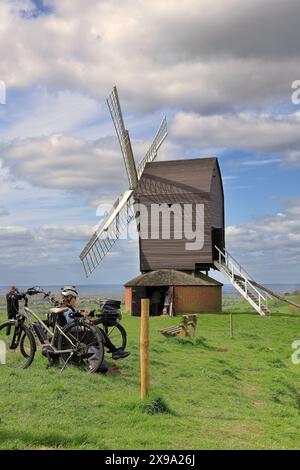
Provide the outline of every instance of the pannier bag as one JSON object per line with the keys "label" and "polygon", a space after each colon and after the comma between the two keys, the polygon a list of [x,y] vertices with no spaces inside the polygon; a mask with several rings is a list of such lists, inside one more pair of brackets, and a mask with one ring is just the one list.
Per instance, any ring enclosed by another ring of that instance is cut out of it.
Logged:
{"label": "pannier bag", "polygon": [[99,317],[105,325],[109,326],[115,324],[116,321],[121,318],[120,308],[121,306],[121,301],[113,300],[107,299],[109,300],[101,300],[100,303],[100,312]]}
{"label": "pannier bag", "polygon": [[106,309],[112,309],[119,310],[121,305],[121,301],[115,300],[105,299],[107,300],[101,300],[100,302],[100,306],[101,310]]}

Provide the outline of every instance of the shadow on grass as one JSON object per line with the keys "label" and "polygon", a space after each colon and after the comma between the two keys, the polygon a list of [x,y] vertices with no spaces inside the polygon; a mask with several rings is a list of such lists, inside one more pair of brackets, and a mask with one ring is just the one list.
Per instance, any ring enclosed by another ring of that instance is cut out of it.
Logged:
{"label": "shadow on grass", "polygon": [[237,381],[240,381],[241,380],[235,373],[232,369],[226,369],[222,370],[221,374],[228,377],[233,379]]}
{"label": "shadow on grass", "polygon": [[186,346],[191,347],[200,347],[204,349],[209,351],[222,352],[227,352],[228,350],[224,348],[219,348],[212,346],[208,344],[206,338],[200,336],[194,339],[192,338],[187,338],[178,336],[174,336],[167,339],[168,342],[178,345]]}
{"label": "shadow on grass", "polygon": [[298,390],[294,386],[289,384],[290,383],[282,382],[278,381],[278,384],[273,388],[271,396],[271,401],[279,405],[291,406],[298,411],[298,415],[300,412],[300,395]]}
{"label": "shadow on grass", "polygon": [[176,412],[172,410],[166,402],[164,398],[158,395],[153,395],[151,392],[148,397],[144,400],[137,400],[126,403],[122,405],[122,408],[126,409],[126,410],[138,412],[149,415],[160,415],[164,414],[167,415],[177,416]]}
{"label": "shadow on grass", "polygon": [[201,417],[205,419],[213,420],[228,421],[238,421],[241,419],[240,417],[232,416],[213,415],[202,415]]}
{"label": "shadow on grass", "polygon": [[226,315],[228,316],[231,312],[234,317],[241,316],[250,315],[254,317],[260,318],[263,321],[269,321],[273,318],[271,317],[280,317],[295,318],[300,317],[300,310],[295,311],[297,310],[296,309],[290,312],[285,313],[281,312],[273,311],[272,312],[270,316],[264,316],[266,317],[261,316],[257,313],[254,311],[239,311],[232,309],[231,309],[227,311],[223,311],[222,314],[218,314],[223,316]]}
{"label": "shadow on grass", "polygon": [[[70,437],[56,433],[41,433],[37,434],[20,431],[11,432],[13,431],[0,430],[0,440],[3,444],[6,440],[10,448],[22,449],[25,448],[37,448],[56,449],[77,448],[90,441],[87,434],[80,434]],[[102,443],[101,448],[105,448]]]}
{"label": "shadow on grass", "polygon": [[122,370],[118,365],[109,363],[108,366],[108,370],[107,375],[115,377],[130,377],[133,375],[129,373],[125,371],[124,370],[124,366]]}
{"label": "shadow on grass", "polygon": [[272,315],[269,317],[266,318],[270,318],[274,317],[293,318],[300,318],[300,310],[286,313],[276,312],[272,312]]}
{"label": "shadow on grass", "polygon": [[241,316],[250,315],[254,317],[259,315],[254,311],[246,311],[248,310],[243,311],[239,310],[236,310],[233,308],[225,311],[224,311],[220,314],[219,315],[225,316],[229,317],[230,313],[235,317],[236,316]]}

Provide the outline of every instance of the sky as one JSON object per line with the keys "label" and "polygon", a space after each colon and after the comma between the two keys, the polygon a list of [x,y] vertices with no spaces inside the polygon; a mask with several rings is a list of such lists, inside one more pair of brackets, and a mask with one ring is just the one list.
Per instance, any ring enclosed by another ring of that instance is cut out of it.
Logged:
{"label": "sky", "polygon": [[300,105],[292,102],[292,83],[300,78],[300,4],[298,0],[223,0],[219,2],[204,0],[151,0],[88,0],[1,0],[0,5],[0,79],[6,86],[6,104],[0,104],[0,284],[121,284],[139,273],[137,238],[120,242],[89,279],[85,278],[79,255],[99,221],[98,204],[111,204],[127,187],[125,168],[106,103],[113,86],[117,85],[127,128],[130,132],[136,162],[143,157],[163,116],[167,115],[169,134],[159,153],[159,160],[218,156],[224,182],[226,221],[226,244],[228,249],[258,281],[269,283],[300,283],[300,263]]}

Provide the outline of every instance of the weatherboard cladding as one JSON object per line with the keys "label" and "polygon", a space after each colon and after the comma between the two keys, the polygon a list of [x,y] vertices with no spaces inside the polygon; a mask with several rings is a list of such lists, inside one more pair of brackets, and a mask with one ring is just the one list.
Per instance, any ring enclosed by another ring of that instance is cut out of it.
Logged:
{"label": "weatherboard cladding", "polygon": [[156,194],[161,192],[160,186],[163,185],[163,192],[172,194],[187,193],[196,193],[200,192],[209,193],[211,186],[211,180],[213,171],[216,165],[217,158],[199,158],[197,159],[164,161],[160,162],[154,162],[147,164],[135,192],[136,196]]}
{"label": "weatherboard cladding", "polygon": [[[180,204],[183,211],[184,204],[191,204],[193,208],[193,229],[195,229],[195,204],[204,204],[204,247],[200,250],[186,250],[186,243],[191,241],[185,238],[177,239],[173,228],[178,226],[178,217],[171,215],[171,239],[162,239],[163,230],[168,226],[170,220],[166,219],[159,226],[153,229],[152,223],[152,236],[147,239],[140,239],[140,267],[141,271],[153,270],[163,268],[189,270],[193,270],[196,263],[206,265],[212,264],[213,260],[212,240],[211,235],[212,227],[224,229],[224,202],[222,182],[217,158],[201,158],[197,159],[156,162],[146,165],[144,172],[134,193],[134,199],[145,206],[150,214],[151,204]],[[141,216],[140,221],[141,226],[145,226],[145,216]],[[149,231],[151,221],[148,216]],[[183,227],[183,219],[180,226]]]}

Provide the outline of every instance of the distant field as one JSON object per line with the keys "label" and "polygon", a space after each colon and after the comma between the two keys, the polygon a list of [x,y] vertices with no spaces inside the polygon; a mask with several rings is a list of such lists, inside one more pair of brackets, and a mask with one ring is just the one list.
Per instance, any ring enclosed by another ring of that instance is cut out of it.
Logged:
{"label": "distant field", "polygon": [[[143,406],[139,399],[139,319],[125,315],[122,322],[128,331],[130,358],[117,362],[109,361],[113,368],[108,375],[88,375],[73,368],[62,373],[56,369],[46,370],[46,361],[39,354],[29,370],[14,370],[6,366],[0,366],[0,449],[257,449],[300,449],[300,367],[291,363],[291,343],[300,337],[300,311],[278,301],[272,301],[270,305],[274,313],[272,317],[262,318],[243,302],[226,302],[226,311],[222,314],[204,314],[199,317],[196,339],[165,338],[158,333],[159,328],[178,323],[178,318],[151,318],[151,396]],[[234,339],[229,338],[229,310],[234,314]],[[300,304],[300,295],[292,297]],[[0,320],[5,318],[3,308]]]}

